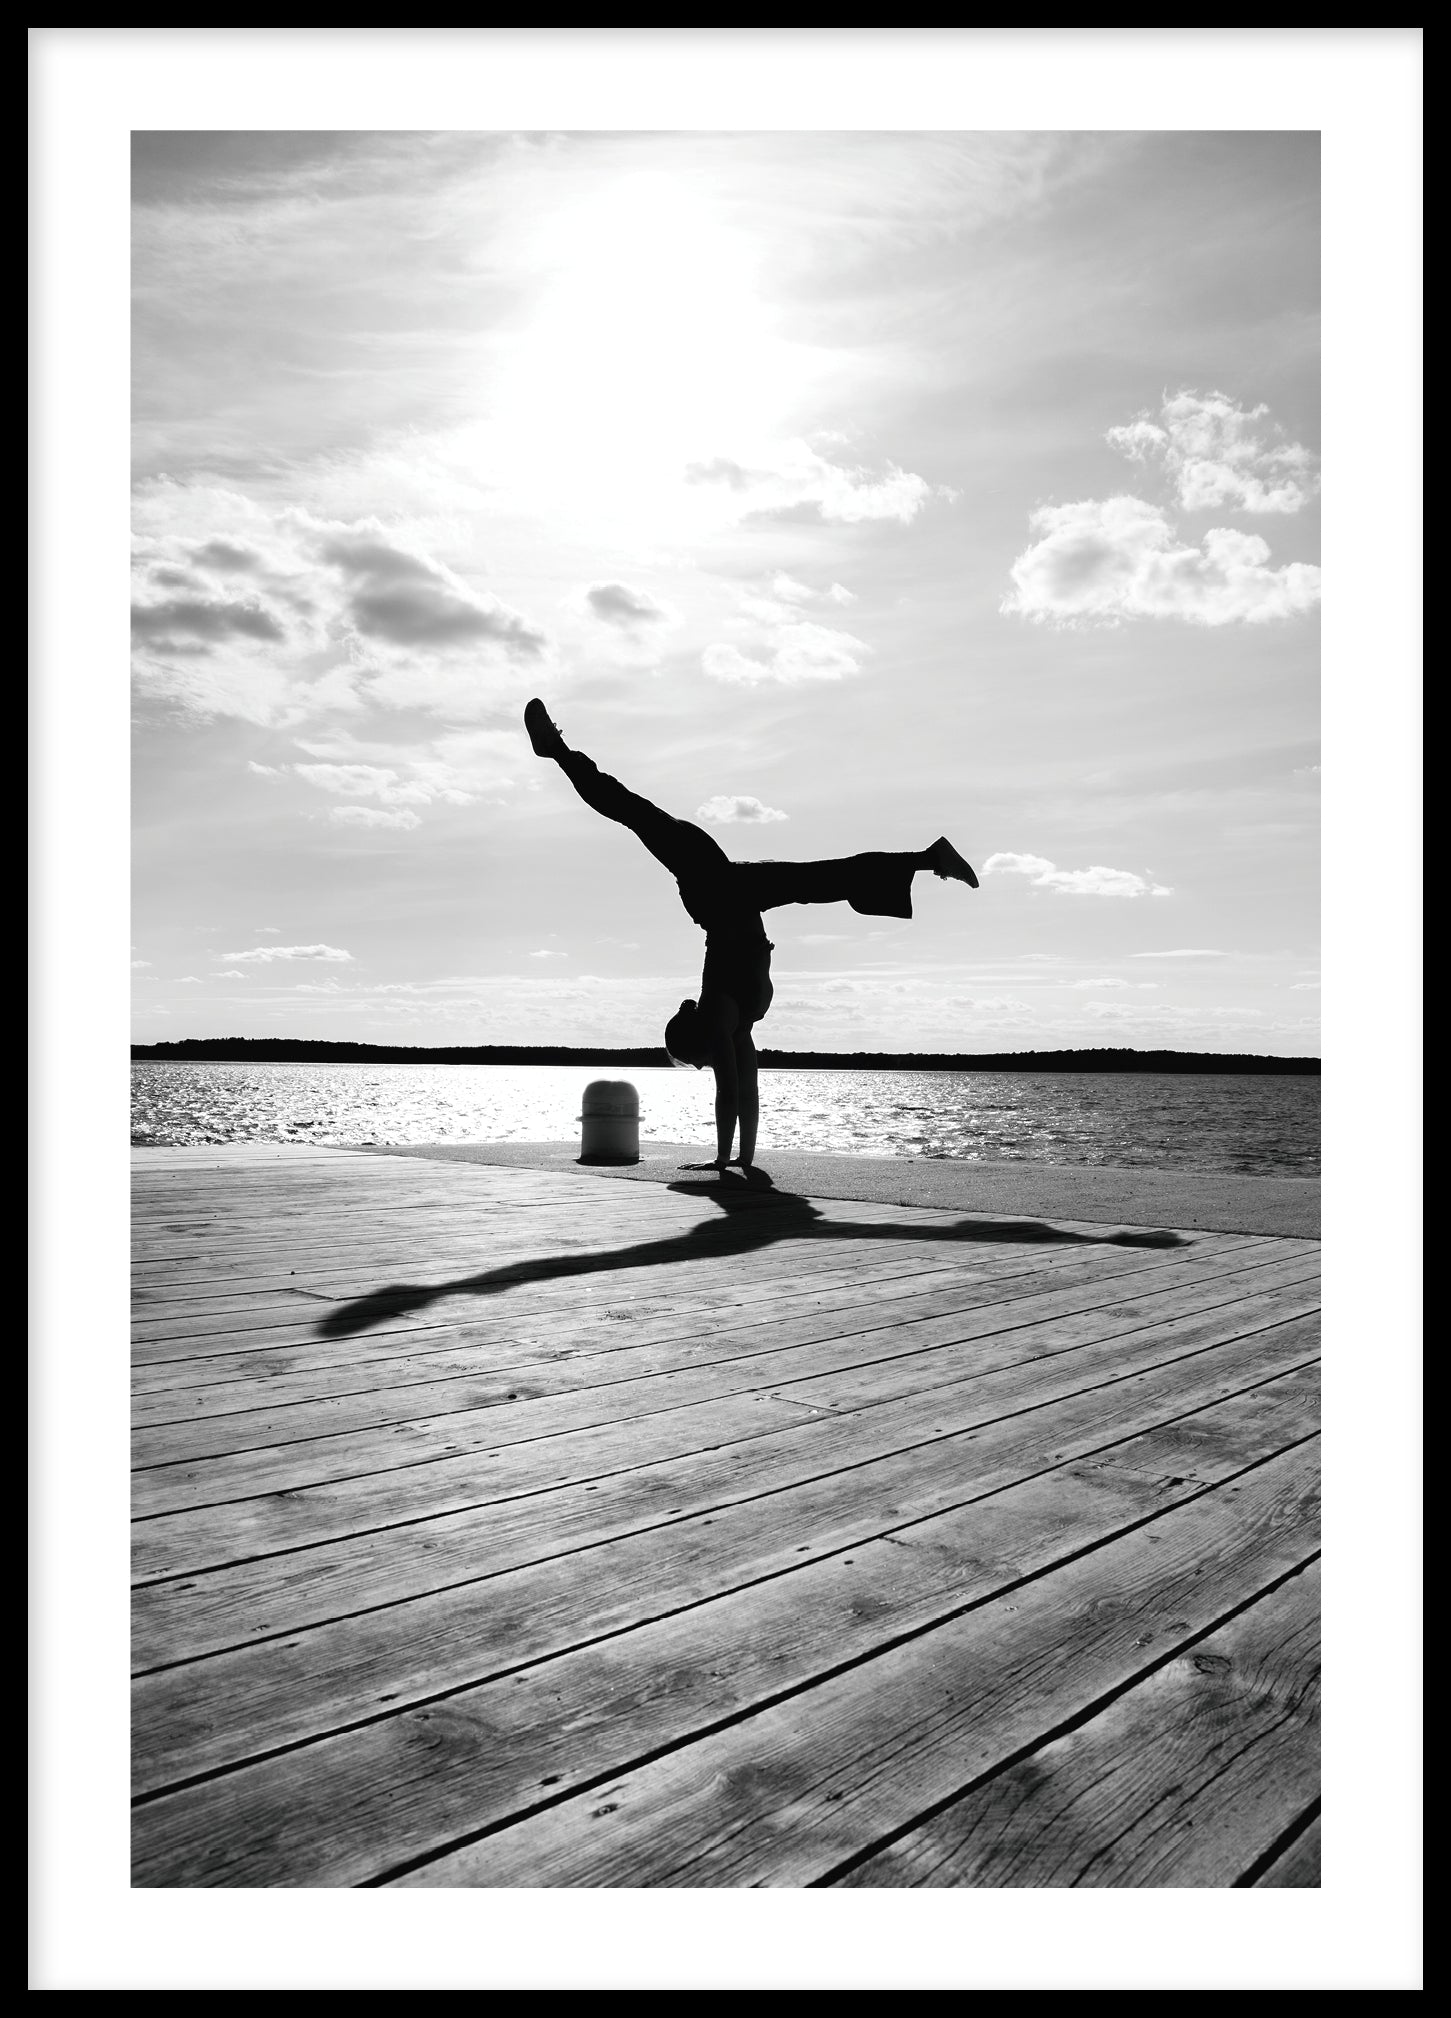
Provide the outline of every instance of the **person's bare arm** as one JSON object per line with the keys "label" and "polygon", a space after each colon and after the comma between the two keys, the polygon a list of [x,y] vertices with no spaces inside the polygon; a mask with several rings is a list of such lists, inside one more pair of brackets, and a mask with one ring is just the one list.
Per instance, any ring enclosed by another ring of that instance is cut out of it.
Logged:
{"label": "person's bare arm", "polygon": [[735,1048],[729,1037],[717,1041],[712,1050],[711,1062],[715,1077],[715,1116],[717,1136],[717,1166],[723,1169],[729,1164],[738,1115],[739,1090]]}
{"label": "person's bare arm", "polygon": [[758,1122],[758,1091],[757,1056],[749,1026],[735,1034],[734,1043],[737,1084],[737,1104],[740,1133],[740,1164],[748,1171],[753,1165]]}
{"label": "person's bare arm", "polygon": [[715,1115],[717,1135],[717,1167],[724,1169],[729,1164],[738,1116],[740,1091],[735,1038],[739,1025],[739,1012],[734,1000],[724,996],[702,996],[698,1011],[709,1045],[709,1059],[715,1078]]}

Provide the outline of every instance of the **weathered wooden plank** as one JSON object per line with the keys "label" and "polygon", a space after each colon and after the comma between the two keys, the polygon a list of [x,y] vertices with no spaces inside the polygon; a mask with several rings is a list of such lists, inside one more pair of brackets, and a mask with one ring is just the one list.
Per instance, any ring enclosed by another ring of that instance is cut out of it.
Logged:
{"label": "weathered wooden plank", "polygon": [[[757,1257],[748,1276],[743,1276],[734,1257],[723,1257],[703,1268],[693,1266],[675,1301],[700,1309],[725,1308],[789,1294],[795,1284],[844,1287],[851,1282],[940,1277],[965,1266],[1005,1274],[1026,1272],[1028,1261],[979,1260],[975,1254],[919,1257],[898,1249],[854,1259],[782,1246]],[[203,1336],[202,1320],[213,1319],[212,1330],[237,1335],[275,1323],[298,1310],[300,1296],[312,1304],[354,1300],[368,1289],[360,1283],[349,1296],[286,1284],[251,1295],[238,1294],[192,1303],[169,1302],[152,1306],[155,1316],[140,1316],[134,1333],[138,1342]],[[510,1307],[550,1313],[563,1322],[588,1323],[590,1313],[579,1306],[590,1296],[596,1301],[607,1292],[607,1285],[581,1285],[571,1281],[558,1284],[520,1282],[510,1291]],[[663,1269],[659,1285],[648,1280],[648,1271],[630,1271],[617,1287],[621,1304],[664,1305],[671,1278]],[[234,1348],[234,1356],[241,1362],[251,1346]],[[1052,1268],[1054,1258],[1042,1257],[1036,1265]],[[186,1375],[187,1361],[177,1361],[178,1374]]]}
{"label": "weathered wooden plank", "polygon": [[[539,1201],[530,1214],[502,1217],[488,1194],[480,1194],[457,1219],[457,1244],[474,1252],[483,1241],[505,1258],[521,1250],[530,1231],[554,1220],[552,1248],[570,1254],[608,1247],[634,1234],[630,1249],[682,1238],[703,1253],[760,1248],[791,1238],[826,1240],[992,1241],[1007,1245],[1069,1244],[1087,1247],[1122,1246],[1150,1248],[1209,1243],[1234,1236],[1125,1228],[1063,1220],[1027,1221],[992,1215],[953,1216],[909,1207],[862,1207],[775,1193],[741,1198],[706,1187],[688,1194],[651,1186],[652,1209],[611,1215],[590,1192],[567,1200]],[[371,1252],[386,1247],[387,1229],[405,1230],[390,1212],[362,1228],[355,1213],[312,1213],[295,1234],[268,1238],[264,1230],[249,1240],[177,1235],[173,1253],[144,1231],[137,1232],[135,1250],[139,1280],[214,1282],[290,1269],[368,1267]],[[438,1212],[422,1215],[417,1237],[419,1251],[431,1252]],[[436,1237],[437,1247],[452,1254],[456,1236]]]}
{"label": "weathered wooden plank", "polygon": [[1319,1888],[1321,1884],[1321,1819],[1318,1814],[1312,1819],[1266,1870],[1253,1881],[1256,1888],[1283,1889]]}
{"label": "weathered wooden plank", "polygon": [[[545,1296],[534,1283],[480,1277],[475,1290],[416,1286],[409,1301],[380,1292],[355,1299],[296,1292],[288,1316],[241,1336],[237,1332],[137,1340],[133,1348],[133,1375],[151,1387],[205,1381],[213,1362],[247,1378],[249,1353],[259,1374],[273,1362],[260,1356],[290,1349],[316,1365],[423,1350],[452,1339],[553,1340],[599,1324],[601,1311],[621,1312],[632,1323],[640,1300],[631,1275],[596,1271],[594,1280],[574,1277],[575,1293]],[[901,1269],[889,1259],[874,1267],[831,1271],[839,1297],[849,1302],[855,1285],[896,1284],[899,1296],[945,1295],[962,1284],[1000,1285],[1005,1298],[1078,1283],[1158,1276],[1166,1266],[1192,1271],[1184,1280],[1305,1257],[1303,1246],[1266,1246],[1245,1253],[1168,1256],[1111,1249],[1113,1260],[1070,1250],[1047,1262],[1024,1255],[986,1263],[969,1256],[920,1254],[916,1268]],[[698,1264],[674,1268],[652,1289],[657,1309],[639,1319],[642,1338],[674,1337],[702,1330],[687,1314],[728,1327],[762,1320],[761,1304],[774,1303],[788,1284],[812,1294],[820,1279],[807,1265],[770,1273],[750,1267],[752,1295],[744,1298],[722,1286],[744,1274],[740,1256],[733,1256],[717,1284]]]}
{"label": "weathered wooden plank", "polygon": [[[142,1885],[353,1884],[383,1875],[404,1860],[432,1856],[407,1882],[456,1885],[810,1882],[1143,1671],[1145,1634],[1169,1654],[1310,1555],[1315,1527],[1311,1468],[1295,1451],[1003,1593],[1001,1562],[988,1575],[986,1603],[960,1562],[981,1552],[982,1512],[972,1509],[956,1556],[946,1528],[923,1550],[886,1541],[528,1671],[156,1798],[136,1811],[134,1882]],[[596,1788],[451,1852],[448,1846],[584,1779]],[[671,1703],[678,1748],[653,1764],[627,1766],[654,1747],[660,1702]],[[775,1666],[786,1700],[757,1709]],[[856,1664],[820,1681],[822,1654]],[[742,1715],[723,1729],[717,1727],[736,1686]],[[1045,1509],[1062,1513],[1064,1481],[1055,1478]],[[1023,1518],[1012,1521],[1012,1561],[1023,1551]],[[692,1696],[707,1678],[715,1686],[692,1715]],[[915,1599],[921,1608],[912,1627],[900,1615]],[[917,1637],[873,1653],[906,1629]]]}
{"label": "weathered wooden plank", "polygon": [[[1164,1360],[1161,1342],[1142,1334],[1131,1352],[1120,1344],[1104,1364],[1057,1362],[1056,1371],[1035,1375],[1028,1393],[1006,1377],[983,1387],[965,1382],[959,1394],[942,1390],[827,1417],[760,1395],[733,1397],[655,1416],[565,1433],[548,1441],[459,1454],[362,1476],[154,1516],[133,1526],[134,1571],[138,1578],[178,1575],[328,1540],[568,1486],[583,1487],[663,1462],[682,1460],[693,1475],[718,1452],[726,1472],[775,1462],[778,1451],[805,1476],[891,1454],[1081,1390],[1100,1395],[1097,1407],[1113,1405],[1100,1383],[1126,1381]],[[1318,1354],[1318,1319],[1278,1321],[1273,1346],[1283,1345],[1293,1365]],[[1233,1317],[1218,1335],[1223,1342],[1240,1335]]]}
{"label": "weathered wooden plank", "polygon": [[594,1213],[589,1198],[546,1208],[501,1227],[487,1200],[475,1201],[458,1234],[440,1228],[430,1213],[416,1230],[393,1218],[351,1239],[341,1220],[319,1226],[306,1246],[270,1244],[255,1255],[234,1249],[151,1267],[133,1278],[137,1290],[191,1290],[212,1296],[267,1281],[309,1286],[341,1295],[377,1290],[402,1276],[407,1282],[465,1267],[471,1277],[482,1272],[513,1272],[516,1280],[596,1272],[605,1267],[635,1270],[686,1259],[717,1264],[748,1252],[766,1266],[778,1248],[850,1256],[924,1252],[940,1257],[1001,1252],[1030,1257],[1066,1247],[1085,1252],[1211,1252],[1230,1243],[1234,1236],[1117,1233],[1109,1227],[1086,1233],[1064,1226],[988,1218],[943,1219],[902,1208],[866,1220],[817,1210],[809,1201],[793,1198],[729,1212],[665,1195],[670,1202],[652,1215],[619,1222]]}
{"label": "weathered wooden plank", "polygon": [[[708,1301],[749,1297],[758,1284],[768,1293],[776,1282],[806,1276],[909,1275],[916,1270],[991,1267],[1006,1274],[1094,1261],[1111,1273],[1125,1260],[1141,1266],[1255,1248],[1271,1254],[1318,1250],[1317,1244],[1250,1236],[1195,1236],[1182,1248],[1161,1250],[1057,1241],[1012,1242],[955,1236],[949,1240],[870,1239],[856,1236],[843,1243],[807,1236],[752,1250],[747,1271],[733,1249],[693,1257],[685,1271],[677,1260],[619,1270],[572,1273],[553,1282],[523,1265],[506,1287],[511,1309],[568,1311],[603,1299],[621,1302],[673,1298],[686,1289]],[[139,1344],[150,1313],[215,1311],[226,1329],[229,1316],[245,1312],[253,1295],[291,1306],[301,1298],[344,1303],[374,1293],[382,1282],[416,1274],[414,1255],[391,1263],[374,1249],[361,1259],[353,1275],[340,1278],[336,1262],[317,1271],[279,1272],[190,1282],[155,1279],[133,1288]]]}
{"label": "weathered wooden plank", "polygon": [[[326,1539],[490,1502],[535,1494],[551,1486],[599,1480],[661,1460],[711,1452],[785,1428],[796,1433],[817,1419],[768,1395],[748,1394],[664,1414],[563,1433],[546,1444],[534,1443],[468,1449],[388,1469],[220,1502],[183,1505],[133,1522],[133,1573],[140,1579],[188,1573],[243,1558],[309,1546]],[[896,1420],[888,1409],[877,1420]]]}
{"label": "weathered wooden plank", "polygon": [[413,1381],[374,1383],[334,1396],[304,1397],[272,1407],[270,1382],[252,1388],[252,1407],[142,1427],[134,1439],[138,1463],[169,1463],[308,1442],[312,1439],[408,1422],[435,1421],[516,1400],[557,1403],[558,1426],[572,1426],[571,1400],[608,1386],[610,1420],[653,1410],[659,1398],[650,1383],[669,1378],[666,1400],[779,1386],[800,1402],[833,1409],[959,1378],[960,1354],[948,1350],[976,1340],[976,1363],[984,1369],[1001,1362],[985,1341],[998,1338],[1010,1360],[1060,1350],[1186,1314],[1196,1314],[1306,1280],[1303,1262],[1197,1285],[1111,1301],[1051,1323],[1039,1316],[1030,1328],[1013,1324],[1011,1305],[991,1331],[978,1314],[947,1328],[964,1335],[944,1339],[942,1322],[916,1318],[900,1297],[879,1307],[858,1299],[799,1318],[787,1317],[639,1346],[618,1343],[603,1351],[561,1346],[542,1357],[533,1343],[510,1343],[464,1355],[452,1372],[417,1368]]}
{"label": "weathered wooden plank", "polygon": [[[259,1212],[242,1219],[219,1211],[184,1218],[146,1210],[143,1198],[132,1220],[137,1262],[158,1264],[170,1259],[187,1268],[211,1260],[238,1262],[275,1253],[322,1249],[336,1239],[345,1253],[383,1235],[443,1243],[447,1239],[517,1241],[533,1221],[553,1217],[562,1225],[572,1219],[571,1239],[593,1238],[598,1227],[608,1239],[643,1227],[721,1221],[722,1215],[707,1196],[683,1189],[607,1186],[583,1178],[531,1196],[467,1178],[457,1185],[425,1189],[394,1181],[361,1194],[355,1187],[333,1183],[290,1196],[274,1181],[259,1187]],[[783,1194],[780,1207],[770,1200],[766,1209],[796,1211],[813,1218],[791,1195]]]}
{"label": "weathered wooden plank", "polygon": [[1313,1564],[1122,1695],[1088,1722],[1031,1753],[867,1859],[841,1880],[850,1887],[1232,1887],[1319,1796],[1319,1564]]}
{"label": "weathered wooden plank", "polygon": [[[538,1657],[671,1606],[672,1584],[684,1570],[683,1603],[698,1593],[703,1563],[712,1562],[721,1588],[926,1518],[1027,1477],[1120,1445],[1152,1429],[1173,1484],[1218,1475],[1312,1433],[1318,1422],[1318,1368],[1281,1372],[1304,1344],[1277,1332],[1237,1343],[1182,1370],[1168,1368],[995,1423],[834,1469],[826,1438],[784,1435],[750,1453],[648,1467],[589,1488],[566,1488],[403,1528],[394,1528],[143,1588],[136,1593],[131,1655],[138,1672],[326,1624],[338,1627],[351,1615],[444,1592],[585,1550],[593,1552],[578,1582],[572,1569],[550,1570],[508,1605],[529,1623],[529,1637],[493,1657],[506,1662]],[[448,1660],[476,1661],[483,1647],[497,1648],[499,1592],[480,1591],[450,1614],[458,1620],[455,1655],[442,1656],[436,1627],[414,1692],[433,1690]],[[279,1686],[296,1692],[285,1659],[278,1667]]]}
{"label": "weathered wooden plank", "polygon": [[[1314,1459],[1302,1448],[896,1647],[651,1763],[602,1779],[595,1789],[442,1856],[403,1878],[412,1885],[799,1885],[820,1882],[933,1807],[999,1769],[1018,1751],[1084,1714],[1314,1557],[1318,1531]],[[441,1754],[457,1730],[458,1711],[450,1701],[427,1713]]]}
{"label": "weathered wooden plank", "polygon": [[526,1410],[521,1434],[536,1435],[660,1410],[733,1392],[801,1386],[794,1398],[819,1407],[847,1406],[882,1394],[868,1377],[847,1386],[819,1379],[855,1367],[933,1357],[883,1376],[900,1391],[957,1377],[960,1349],[972,1344],[974,1364],[981,1371],[1044,1351],[1062,1351],[1131,1329],[1318,1279],[1312,1263],[1299,1259],[1241,1273],[1209,1274],[1183,1266],[1156,1272],[1152,1293],[1132,1277],[1005,1297],[991,1284],[960,1284],[939,1292],[731,1328],[716,1334],[546,1360],[528,1358],[449,1379],[138,1429],[132,1437],[136,1469],[188,1467],[202,1460],[252,1454],[259,1464],[286,1464],[285,1451],[334,1471],[333,1453],[319,1446],[430,1423],[435,1436],[466,1432],[478,1414],[511,1405]]}
{"label": "weathered wooden plank", "polygon": [[601,1310],[570,1320],[549,1313],[522,1324],[514,1316],[504,1332],[476,1321],[418,1341],[396,1340],[389,1349],[372,1353],[356,1340],[320,1340],[222,1361],[223,1377],[208,1381],[197,1362],[182,1363],[190,1381],[173,1385],[158,1368],[142,1369],[150,1378],[134,1392],[133,1421],[138,1428],[362,1394],[463,1374],[477,1377],[481,1369],[554,1363],[575,1358],[600,1358],[638,1346],[698,1342],[703,1334],[723,1342],[741,1328],[781,1324],[805,1314],[860,1313],[889,1298],[894,1302],[960,1285],[966,1279],[960,1271],[938,1271],[919,1277],[859,1280],[818,1290],[801,1285],[743,1304],[702,1308],[686,1297],[673,1306],[651,1305],[642,1314],[628,1308]]}
{"label": "weathered wooden plank", "polygon": [[[722,1322],[746,1321],[757,1307],[812,1295],[891,1294],[913,1295],[963,1282],[1001,1282],[1009,1294],[1065,1280],[1066,1268],[1087,1279],[1149,1274],[1170,1264],[1212,1270],[1268,1264],[1298,1253],[1292,1243],[1265,1243],[1226,1255],[1173,1257],[1160,1253],[1113,1249],[1090,1261],[1081,1250],[919,1254],[909,1260],[899,1252],[851,1265],[808,1253],[766,1257],[744,1275],[739,1257],[728,1257],[709,1275],[692,1265],[643,1295],[631,1275],[590,1287],[589,1294],[572,1284],[509,1283],[506,1305],[487,1305],[494,1330],[502,1316],[512,1335],[522,1320],[552,1336],[597,1326],[602,1305],[690,1329],[689,1316],[719,1313]],[[365,1300],[290,1289],[264,1299],[247,1323],[233,1322],[233,1312],[209,1312],[136,1335],[136,1371],[148,1389],[254,1375],[273,1363],[259,1355],[285,1350],[312,1355],[314,1365],[335,1364],[374,1345],[375,1335],[319,1336],[319,1328],[340,1306]],[[471,1320],[454,1318],[450,1328],[463,1333]]]}
{"label": "weathered wooden plank", "polygon": [[[399,1262],[484,1252],[498,1262],[527,1254],[542,1232],[552,1251],[573,1254],[664,1239],[696,1238],[703,1247],[718,1238],[727,1221],[703,1210],[699,1203],[674,1200],[655,1215],[597,1212],[594,1199],[539,1202],[532,1214],[504,1221],[482,1197],[448,1223],[438,1209],[421,1216],[416,1238],[400,1247]],[[387,1256],[389,1246],[408,1231],[392,1210],[379,1210],[367,1225],[359,1212],[309,1212],[294,1230],[279,1226],[271,1239],[264,1228],[246,1239],[199,1231],[189,1236],[154,1236],[138,1230],[132,1248],[134,1265],[158,1271],[169,1266],[172,1279],[182,1279],[181,1270],[218,1281],[237,1274],[310,1266],[342,1272],[368,1268],[374,1252]]]}

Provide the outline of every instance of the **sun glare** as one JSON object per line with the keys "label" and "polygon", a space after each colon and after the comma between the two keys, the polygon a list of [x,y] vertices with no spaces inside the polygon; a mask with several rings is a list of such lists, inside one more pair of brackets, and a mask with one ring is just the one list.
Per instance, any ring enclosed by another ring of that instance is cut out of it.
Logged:
{"label": "sun glare", "polygon": [[720,511],[721,499],[683,480],[690,461],[736,455],[786,427],[812,376],[812,354],[781,339],[756,283],[757,249],[746,234],[727,223],[716,204],[684,179],[644,173],[619,179],[551,220],[535,250],[542,279],[533,315],[513,343],[493,406],[492,450],[503,449],[520,489],[558,502],[562,488],[577,504],[606,502],[639,530],[659,530],[672,519]]}

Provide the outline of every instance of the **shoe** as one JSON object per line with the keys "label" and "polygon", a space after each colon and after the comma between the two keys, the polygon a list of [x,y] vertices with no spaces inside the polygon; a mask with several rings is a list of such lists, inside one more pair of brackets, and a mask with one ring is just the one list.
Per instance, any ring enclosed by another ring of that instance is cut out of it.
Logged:
{"label": "shoe", "polygon": [[524,723],[535,755],[556,758],[567,750],[562,735],[547,713],[541,700],[534,698],[525,706]]}
{"label": "shoe", "polygon": [[945,837],[935,842],[929,851],[934,872],[939,878],[950,878],[963,881],[973,888],[978,888],[978,879],[971,867]]}

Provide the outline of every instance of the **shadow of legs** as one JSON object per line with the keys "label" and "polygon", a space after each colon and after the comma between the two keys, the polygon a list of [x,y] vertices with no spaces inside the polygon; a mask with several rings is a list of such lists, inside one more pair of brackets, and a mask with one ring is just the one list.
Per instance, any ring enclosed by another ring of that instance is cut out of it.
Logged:
{"label": "shadow of legs", "polygon": [[666,1187],[673,1193],[706,1201],[724,1216],[703,1220],[683,1234],[597,1253],[548,1255],[432,1285],[394,1284],[342,1305],[322,1318],[315,1329],[321,1337],[342,1337],[426,1307],[449,1296],[493,1296],[520,1285],[755,1252],[788,1238],[893,1240],[1021,1245],[1106,1245],[1169,1249],[1190,1244],[1187,1237],[1171,1230],[1123,1229],[1101,1235],[1063,1229],[1044,1221],[963,1219],[949,1226],[852,1221],[826,1217],[807,1197],[774,1189],[764,1171],[747,1177],[726,1171],[718,1182],[678,1181]]}

